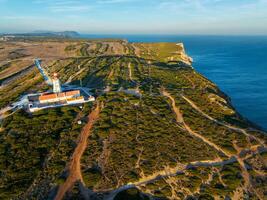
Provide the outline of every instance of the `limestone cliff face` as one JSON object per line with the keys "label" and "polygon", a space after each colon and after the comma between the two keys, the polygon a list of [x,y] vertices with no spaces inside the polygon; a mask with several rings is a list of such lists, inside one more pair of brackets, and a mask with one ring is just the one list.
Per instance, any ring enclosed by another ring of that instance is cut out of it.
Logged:
{"label": "limestone cliff face", "polygon": [[189,65],[191,65],[193,62],[193,58],[192,58],[186,54],[185,50],[184,45],[183,43],[179,43],[175,44],[180,48],[180,51],[177,52],[183,62]]}

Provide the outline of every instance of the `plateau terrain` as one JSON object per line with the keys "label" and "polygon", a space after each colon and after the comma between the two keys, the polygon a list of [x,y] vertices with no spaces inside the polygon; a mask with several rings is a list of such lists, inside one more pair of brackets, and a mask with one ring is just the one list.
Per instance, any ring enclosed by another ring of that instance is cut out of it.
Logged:
{"label": "plateau terrain", "polygon": [[[0,199],[36,199],[40,200],[83,199],[129,200],[134,199],[202,199],[263,200],[267,198],[267,133],[240,115],[231,104],[230,98],[213,83],[195,70],[192,65],[193,60],[186,53],[183,43],[130,43],[124,40],[90,40],[59,38],[20,38],[0,42],[0,118],[1,122],[0,133]],[[31,113],[22,108],[13,106],[24,96],[31,93],[44,92],[50,89],[44,82],[43,78],[34,65],[34,58],[39,58],[50,73],[57,73],[61,82],[86,88],[94,95],[96,100],[85,104],[46,109]]]}

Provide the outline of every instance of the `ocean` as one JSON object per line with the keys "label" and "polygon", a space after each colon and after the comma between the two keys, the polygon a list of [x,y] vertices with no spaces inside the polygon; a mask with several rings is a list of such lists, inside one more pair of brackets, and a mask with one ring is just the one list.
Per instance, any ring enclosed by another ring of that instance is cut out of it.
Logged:
{"label": "ocean", "polygon": [[267,130],[267,36],[188,36],[166,35],[83,35],[84,38],[115,38],[126,39],[130,42],[180,42],[184,43],[187,54],[193,58],[193,67],[199,72],[218,85],[220,89],[228,95],[231,99],[232,103],[239,113],[243,115],[246,118]]}

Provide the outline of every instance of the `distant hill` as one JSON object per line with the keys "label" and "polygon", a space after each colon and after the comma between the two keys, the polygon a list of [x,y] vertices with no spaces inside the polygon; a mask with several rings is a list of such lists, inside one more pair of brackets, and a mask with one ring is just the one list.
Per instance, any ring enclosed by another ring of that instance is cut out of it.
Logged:
{"label": "distant hill", "polygon": [[6,34],[2,34],[2,36],[7,36],[24,37],[58,37],[71,38],[78,37],[81,35],[78,32],[72,31],[52,32],[54,31],[33,31],[35,32],[25,33],[19,33],[11,34],[13,33]]}

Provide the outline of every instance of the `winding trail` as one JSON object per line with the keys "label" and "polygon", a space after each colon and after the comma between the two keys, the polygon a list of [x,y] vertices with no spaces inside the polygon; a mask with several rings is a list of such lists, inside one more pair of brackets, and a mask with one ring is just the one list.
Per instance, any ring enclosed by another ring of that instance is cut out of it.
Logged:
{"label": "winding trail", "polygon": [[[185,129],[191,134],[199,138],[206,143],[211,146],[220,151],[229,157],[234,158],[239,164],[241,168],[242,177],[244,178],[244,187],[242,188],[249,190],[253,190],[256,195],[259,199],[263,199],[258,194],[256,190],[253,189],[252,184],[251,186],[250,176],[244,161],[247,157],[243,158],[240,157],[241,150],[234,142],[233,145],[236,150],[237,150],[238,154],[236,155],[232,155],[221,148],[201,135],[195,132],[184,122],[182,114],[180,113],[180,109],[176,107],[175,100],[163,87],[162,94],[170,99],[172,103],[172,108],[176,115],[176,119],[177,123],[182,124]],[[218,124],[226,127],[232,130],[234,130],[240,132],[244,134],[248,137],[253,137],[266,149],[264,142],[257,138],[247,133],[245,129],[239,128],[219,121],[213,118],[205,113],[189,99],[185,96],[181,95],[183,99],[187,101],[191,106],[205,117],[210,120]],[[253,146],[249,148],[253,153],[254,155],[255,147],[256,146]],[[260,145],[255,145],[258,146]]]}
{"label": "winding trail", "polygon": [[179,108],[177,107],[174,99],[167,91],[163,89],[162,94],[167,97],[171,100],[172,108],[176,116],[176,120],[178,123],[182,123],[183,124],[184,122],[183,117],[181,113]]}
{"label": "winding trail", "polygon": [[217,120],[218,119],[215,119],[204,112],[192,101],[188,98],[183,95],[180,96],[186,101],[197,111],[205,117],[210,120],[218,124],[226,127],[233,130],[240,132],[244,132],[244,129],[243,129],[236,127],[233,126],[222,122]]}
{"label": "winding trail", "polygon": [[[178,163],[175,167],[171,168],[167,166],[162,170],[147,176],[143,175],[138,181],[131,183],[126,184],[121,186],[116,189],[111,188],[100,192],[109,192],[103,199],[113,200],[116,195],[120,192],[127,189],[142,186],[160,179],[168,178],[184,172],[189,169],[193,167],[198,167],[203,166],[207,167],[220,166],[237,162],[239,163],[242,169],[242,175],[245,180],[245,184],[244,188],[251,188],[251,186],[249,178],[249,174],[247,170],[243,159],[238,155],[233,155],[227,152],[220,147],[203,136],[193,131],[185,122],[182,114],[178,106],[176,106],[175,99],[163,88],[162,92],[163,96],[168,97],[171,101],[171,105],[172,109],[176,116],[176,122],[190,134],[200,139],[207,144],[226,155],[229,159],[223,160],[219,158],[214,160],[208,160],[191,162],[186,164]],[[80,167],[80,160],[82,155],[86,148],[87,144],[87,139],[90,134],[92,126],[99,116],[100,109],[100,105],[98,103],[96,107],[89,115],[88,118],[88,122],[83,129],[80,136],[77,146],[67,167],[69,174],[67,179],[60,187],[54,200],[60,200],[64,198],[65,193],[71,189],[75,183],[75,182],[79,182],[82,187],[84,186],[83,180]],[[233,130],[238,130],[239,132],[243,132],[243,129],[232,126],[219,121],[211,117],[205,113],[200,109],[190,100],[186,97],[182,96],[190,105],[204,116],[209,119],[217,123],[225,126]],[[250,150],[255,149],[255,154],[257,150],[253,146]]]}
{"label": "winding trail", "polygon": [[188,77],[183,74],[183,77],[188,80],[191,84],[192,85],[192,89],[195,89],[196,87],[195,83]]}
{"label": "winding trail", "polygon": [[[210,167],[221,166],[237,162],[241,165],[242,176],[244,177],[245,181],[244,189],[248,189],[252,187],[251,186],[248,172],[245,165],[244,160],[249,157],[241,158],[240,155],[232,155],[221,148],[203,136],[191,130],[191,129],[184,121],[183,116],[178,107],[176,105],[175,100],[163,87],[162,94],[170,99],[171,103],[172,109],[176,115],[176,122],[180,125],[191,134],[196,137],[201,139],[204,142],[213,147],[217,150],[223,153],[228,156],[228,159],[222,160],[218,158],[214,160],[208,160],[191,162],[186,164],[179,163],[174,167],[171,168],[167,165],[163,170],[155,172],[153,174],[146,176],[142,176],[138,181],[131,183],[126,184],[116,189],[111,188],[100,192],[109,192],[104,199],[109,200],[113,200],[118,193],[127,189],[137,187],[143,186],[147,184],[155,181],[161,179],[169,178],[175,176],[180,173],[184,173],[187,170],[196,167]],[[256,145],[246,149],[250,151],[250,157],[261,151],[257,148],[261,145]],[[239,200],[238,198],[234,200]],[[214,118],[209,118],[212,119]]]}
{"label": "winding trail", "polygon": [[66,80],[65,84],[70,84],[68,83],[72,82],[73,78],[74,78],[83,72],[86,68],[83,68],[81,69],[77,72],[69,77],[67,81]]}
{"label": "winding trail", "polygon": [[179,108],[176,105],[175,100],[164,88],[162,91],[162,94],[170,99],[172,103],[172,108],[174,112],[176,115],[176,119],[177,123],[181,124],[187,131],[187,132],[196,137],[200,139],[204,142],[211,146],[217,150],[221,152],[229,157],[233,156],[232,155],[224,150],[220,147],[214,143],[208,140],[208,139],[192,130],[185,122]]}
{"label": "winding trail", "polygon": [[258,138],[252,135],[248,134],[246,130],[244,129],[233,126],[224,122],[219,121],[216,119],[215,119],[204,112],[192,101],[188,98],[183,95],[180,96],[186,101],[197,111],[205,117],[210,120],[214,122],[227,128],[244,134],[245,136],[250,137],[251,137],[257,141],[262,145],[265,146],[264,142],[262,141]]}
{"label": "winding trail", "polygon": [[106,192],[111,191],[104,199],[107,200],[113,200],[118,193],[127,189],[145,185],[149,183],[151,183],[157,180],[171,177],[181,173],[183,173],[187,170],[191,168],[198,167],[203,167],[201,166],[209,167],[220,166],[233,163],[237,161],[235,157],[232,157],[227,160],[220,161],[216,159],[217,160],[209,160],[199,161],[193,162],[186,164],[177,163],[177,166],[173,168],[167,167],[166,166],[164,170],[158,171],[148,176],[142,178],[135,182],[124,185],[114,190],[112,189],[107,190]]}
{"label": "winding trail", "polygon": [[114,68],[111,68],[110,72],[108,76],[108,79],[111,79],[113,77],[114,73]]}
{"label": "winding trail", "polygon": [[88,116],[88,122],[83,128],[78,140],[77,145],[72,156],[70,161],[67,167],[67,171],[69,172],[68,176],[65,182],[59,187],[55,200],[60,200],[64,198],[65,193],[71,189],[75,183],[79,181],[84,185],[80,165],[80,160],[87,146],[87,140],[91,132],[93,125],[98,118],[99,116],[100,111],[100,107],[99,102],[96,107]]}
{"label": "winding trail", "polygon": [[[233,141],[233,146],[236,150],[238,153],[238,155],[236,157],[239,164],[241,168],[241,172],[244,179],[244,184],[243,189],[248,190],[254,191],[254,193],[258,198],[259,200],[263,200],[256,190],[252,187],[251,182],[250,175],[244,161],[248,158],[246,157],[242,158],[239,156],[241,153],[242,149],[237,146],[236,141]],[[253,145],[250,149],[252,151],[252,155],[253,155],[255,150]],[[234,200],[238,200],[237,198],[233,198]],[[256,146],[258,146],[257,144]],[[255,172],[255,169],[254,170]]]}
{"label": "winding trail", "polygon": [[133,81],[132,77],[132,73],[131,64],[129,61],[128,65],[129,77],[129,78],[132,82]]}
{"label": "winding trail", "polygon": [[[127,189],[143,186],[149,183],[153,183],[155,181],[172,177],[178,175],[176,174],[184,173],[186,170],[191,169],[197,167],[212,167],[223,166],[229,164],[236,163],[234,162],[239,162],[238,157],[234,155],[229,158],[225,160],[218,159],[212,160],[210,160],[196,161],[185,164],[179,163],[174,167],[170,168],[169,166],[166,166],[163,170],[155,172],[152,174],[147,176],[141,177],[138,181],[131,183],[126,184],[116,189],[111,188],[100,192],[111,192],[103,199],[108,200],[113,200],[118,193]],[[254,153],[260,153],[258,152],[253,152],[251,155],[252,157]],[[256,194],[260,200],[261,199],[257,194]],[[254,147],[250,147],[253,148],[250,150],[254,149]],[[241,200],[239,199],[233,199],[236,200]],[[242,176],[244,175],[242,172]],[[248,172],[243,172],[246,173]]]}

